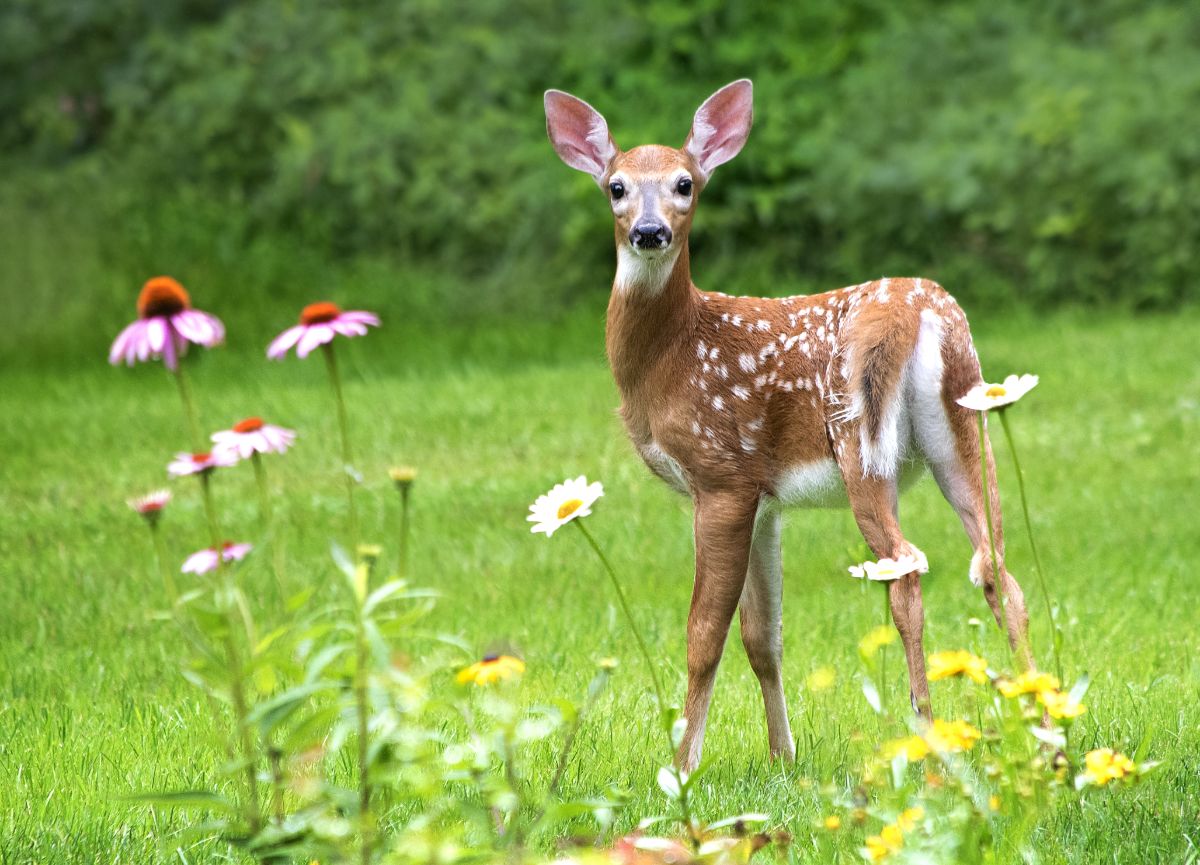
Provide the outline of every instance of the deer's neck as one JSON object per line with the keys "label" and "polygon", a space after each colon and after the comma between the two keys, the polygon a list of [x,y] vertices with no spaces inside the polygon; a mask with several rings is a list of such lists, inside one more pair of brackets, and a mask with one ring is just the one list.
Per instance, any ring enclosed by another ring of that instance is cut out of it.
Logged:
{"label": "deer's neck", "polygon": [[674,260],[648,263],[638,258],[625,247],[618,245],[618,268],[608,309],[606,342],[609,359],[618,386],[626,396],[649,385],[660,375],[668,374],[672,359],[689,345],[698,312],[699,294],[691,281],[688,244],[684,239]]}

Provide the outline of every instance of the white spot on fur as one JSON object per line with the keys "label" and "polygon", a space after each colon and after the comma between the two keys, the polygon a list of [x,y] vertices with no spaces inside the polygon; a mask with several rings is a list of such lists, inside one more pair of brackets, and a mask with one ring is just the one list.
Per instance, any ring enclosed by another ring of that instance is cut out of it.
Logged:
{"label": "white spot on fur", "polygon": [[737,385],[732,388],[732,394],[743,401],[748,400],[750,393],[748,389],[741,385]]}
{"label": "white spot on fur", "polygon": [[754,372],[757,367],[757,362],[751,353],[743,353],[739,355],[738,361],[740,368],[746,372]]}
{"label": "white spot on fur", "polygon": [[722,397],[718,396],[713,396],[711,402],[712,406],[714,410],[719,411],[723,410],[724,406],[724,401]]}

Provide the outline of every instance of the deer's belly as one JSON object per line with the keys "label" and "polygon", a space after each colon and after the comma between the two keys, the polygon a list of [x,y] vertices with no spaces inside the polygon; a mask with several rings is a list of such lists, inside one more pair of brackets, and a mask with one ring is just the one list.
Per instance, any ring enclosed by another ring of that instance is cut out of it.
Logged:
{"label": "deer's belly", "polygon": [[664,451],[656,441],[652,441],[647,444],[638,446],[640,456],[653,473],[662,479],[671,487],[678,492],[687,494],[690,490],[686,475],[680,463]]}
{"label": "deer's belly", "polygon": [[772,483],[773,496],[786,506],[814,508],[840,508],[849,506],[848,498],[839,468],[833,459],[827,458],[790,467],[780,472]]}

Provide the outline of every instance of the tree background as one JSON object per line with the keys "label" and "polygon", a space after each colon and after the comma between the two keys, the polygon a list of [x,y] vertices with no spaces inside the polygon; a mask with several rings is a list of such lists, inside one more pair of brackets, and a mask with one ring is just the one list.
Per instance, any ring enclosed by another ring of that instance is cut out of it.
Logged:
{"label": "tree background", "polygon": [[545,138],[541,95],[548,86],[571,90],[606,114],[618,145],[683,142],[695,107],[716,87],[743,75],[755,80],[756,121],[748,146],[706,189],[694,233],[695,275],[700,286],[738,293],[788,294],[823,290],[886,275],[930,276],[973,307],[1077,305],[1145,310],[1172,308],[1198,297],[1191,267],[1200,234],[1200,16],[1184,2],[908,2],[821,0],[781,3],[658,0],[329,2],[325,0],[7,0],[0,13],[0,298],[15,312],[0,355],[9,362],[57,362],[102,351],[143,279],[161,271],[177,276],[233,325],[323,296],[380,309],[388,319],[430,325],[554,317],[603,307],[612,268],[610,215],[592,180],[561,165]]}

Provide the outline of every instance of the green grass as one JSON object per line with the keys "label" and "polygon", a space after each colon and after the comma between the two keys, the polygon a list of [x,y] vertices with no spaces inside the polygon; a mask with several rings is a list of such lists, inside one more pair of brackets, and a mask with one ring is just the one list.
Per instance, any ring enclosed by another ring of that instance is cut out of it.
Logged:
{"label": "green grass", "polygon": [[[385,475],[391,463],[416,465],[414,577],[444,593],[434,621],[479,648],[513,645],[529,662],[521,693],[531,702],[582,691],[601,655],[620,658],[619,674],[585,726],[567,776],[567,794],[596,794],[617,783],[635,796],[627,820],[660,810],[653,769],[665,760],[652,729],[649,681],[603,575],[576,533],[531,537],[523,520],[528,503],[557,480],[583,472],[607,489],[589,524],[616,564],[674,697],[682,699],[691,560],[690,507],[649,475],[633,455],[615,416],[616,394],[602,360],[599,317],[590,313],[559,337],[556,366],[523,363],[504,348],[508,334],[490,334],[496,358],[441,366],[385,329],[347,346],[348,393],[366,489],[362,498],[365,535],[390,542],[399,501]],[[122,802],[130,792],[200,786],[219,759],[209,748],[207,707],[179,674],[182,649],[171,624],[154,615],[164,604],[145,530],[123,499],[165,482],[164,465],[186,440],[172,383],[158,366],[112,370],[97,356],[93,367],[76,371],[0,373],[4,410],[0,438],[0,864],[183,861],[158,841],[182,826],[182,814]],[[1064,614],[1066,678],[1090,674],[1089,711],[1075,728],[1084,743],[1130,749],[1152,733],[1150,756],[1166,764],[1139,787],[1087,797],[1083,805],[1044,815],[1035,840],[1046,861],[1178,862],[1200,843],[1200,723],[1196,492],[1200,487],[1200,370],[1194,362],[1200,314],[1148,319],[1069,315],[976,324],[977,339],[987,372],[1040,372],[1043,384],[1012,413],[1048,579]],[[831,776],[844,777],[880,731],[853,679],[857,639],[884,616],[882,592],[849,580],[844,570],[864,549],[848,512],[795,512],[787,517],[785,539],[785,676],[799,757],[794,767],[769,763],[760,698],[734,629],[717,684],[705,753],[716,763],[697,800],[708,817],[761,809],[797,836],[791,857],[803,862],[812,824],[822,813],[816,786]],[[191,366],[204,423],[213,430],[254,413],[301,431],[295,451],[269,462],[287,551],[289,589],[338,580],[326,550],[343,517],[335,420],[319,359],[272,364],[234,348],[208,353]],[[902,524],[933,564],[925,584],[928,650],[973,646],[999,666],[1007,655],[986,608],[966,577],[970,550],[951,511],[927,479],[902,500]],[[1012,566],[1030,598],[1035,646],[1048,662],[1048,628],[1021,525],[1008,453],[997,440]],[[256,493],[248,466],[217,476],[216,489],[230,538],[253,538]],[[176,557],[206,545],[198,496],[182,481],[163,523]],[[908,698],[901,658],[892,649],[885,700],[901,716]],[[265,557],[242,571],[264,612],[275,604]],[[827,664],[843,672],[836,687],[813,698],[802,688],[805,674]],[[934,683],[935,711],[951,717],[962,702],[959,685]],[[184,853],[188,862],[227,861],[220,847],[205,843]],[[531,771],[548,772],[546,753]]]}

